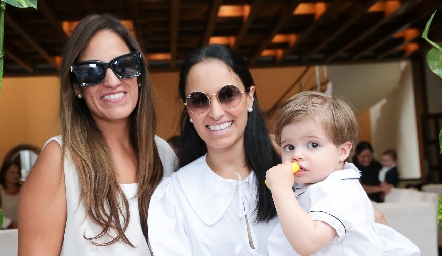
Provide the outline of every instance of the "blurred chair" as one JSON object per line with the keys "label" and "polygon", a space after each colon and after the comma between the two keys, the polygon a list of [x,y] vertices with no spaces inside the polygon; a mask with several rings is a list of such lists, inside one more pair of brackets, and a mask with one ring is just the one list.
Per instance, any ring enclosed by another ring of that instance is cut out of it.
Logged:
{"label": "blurred chair", "polygon": [[[422,186],[422,191],[424,192],[428,192],[435,193],[439,195],[439,198],[442,194],[442,184],[426,184]],[[442,247],[442,231],[439,227],[438,229],[438,246],[441,247]]]}
{"label": "blurred chair", "polygon": [[442,195],[442,184],[426,184],[422,186],[422,191],[427,192],[437,193],[438,195]]}
{"label": "blurred chair", "polygon": [[438,242],[437,238],[438,234],[437,211],[438,200],[439,196],[435,193],[423,192],[412,189],[393,188],[385,197],[385,203],[374,203],[377,208],[383,213],[389,225],[394,229],[408,238],[419,247],[421,251],[421,255],[428,256],[438,256]]}
{"label": "blurred chair", "polygon": [[12,229],[8,230],[0,230],[0,251],[1,256],[16,256],[18,253],[18,230],[16,229]]}

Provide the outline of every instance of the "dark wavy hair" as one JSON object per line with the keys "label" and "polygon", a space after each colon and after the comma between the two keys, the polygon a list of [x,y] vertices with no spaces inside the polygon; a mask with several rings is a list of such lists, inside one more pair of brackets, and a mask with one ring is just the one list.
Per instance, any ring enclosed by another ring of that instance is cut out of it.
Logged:
{"label": "dark wavy hair", "polygon": [[[16,165],[18,167],[19,171],[19,177],[21,177],[20,167],[18,163],[11,161],[5,161],[2,166],[0,172],[0,185],[2,185],[6,190],[6,179],[5,177],[8,170],[12,165]],[[20,187],[20,185],[17,181],[16,186],[19,187]]]}
{"label": "dark wavy hair", "polygon": [[355,149],[355,153],[352,160],[354,162],[358,162],[357,160],[357,156],[363,151],[367,149],[372,153],[373,153],[373,148],[371,144],[367,141],[362,141],[358,143]]}
{"label": "dark wavy hair", "polygon": [[[271,193],[264,183],[266,171],[281,162],[281,161],[273,146],[265,123],[262,117],[257,98],[255,97],[253,107],[254,111],[248,114],[248,119],[244,134],[244,148],[247,166],[254,171],[257,178],[256,184],[258,189],[256,211],[257,213],[256,222],[265,222],[270,220],[276,216],[276,210],[272,198]],[[225,46],[213,44],[194,51],[187,57],[182,66],[179,78],[179,96],[184,102],[186,97],[185,92],[186,83],[189,71],[195,65],[207,59],[216,59],[221,61],[227,65],[232,71],[236,73],[245,87],[246,92],[250,92],[250,87],[254,85],[254,81],[246,64],[242,57],[238,54]],[[193,125],[189,121],[189,117],[185,108],[183,106],[180,122],[180,139],[178,153],[181,168],[207,153],[207,148],[205,143],[199,136]]]}

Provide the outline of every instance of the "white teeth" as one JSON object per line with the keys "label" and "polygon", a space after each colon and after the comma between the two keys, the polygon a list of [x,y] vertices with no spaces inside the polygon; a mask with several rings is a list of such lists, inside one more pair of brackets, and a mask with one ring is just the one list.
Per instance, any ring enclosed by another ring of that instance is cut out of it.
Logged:
{"label": "white teeth", "polygon": [[124,94],[123,92],[120,93],[111,95],[107,95],[103,97],[103,99],[108,100],[114,100],[118,99],[123,98]]}
{"label": "white teeth", "polygon": [[233,122],[231,121],[229,122],[228,122],[218,125],[208,125],[208,128],[212,131],[217,131],[225,129],[231,126]]}

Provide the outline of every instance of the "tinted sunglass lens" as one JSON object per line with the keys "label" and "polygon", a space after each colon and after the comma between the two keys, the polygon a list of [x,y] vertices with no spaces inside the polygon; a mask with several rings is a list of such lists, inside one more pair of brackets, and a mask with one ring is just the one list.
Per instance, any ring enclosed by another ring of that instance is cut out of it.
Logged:
{"label": "tinted sunglass lens", "polygon": [[101,66],[103,65],[92,63],[88,64],[85,64],[78,67],[77,75],[80,81],[78,82],[88,85],[92,85],[100,83],[104,78],[105,70],[104,72],[105,68]]}
{"label": "tinted sunglass lens", "polygon": [[135,55],[132,55],[128,56],[124,56],[115,60],[112,64],[111,64],[114,71],[122,78],[130,78],[136,76],[140,74],[140,64],[139,57],[138,59]]}
{"label": "tinted sunglass lens", "polygon": [[192,92],[188,97],[186,101],[189,110],[195,113],[202,113],[206,111],[209,106],[209,101],[207,97],[204,93],[200,92]]}
{"label": "tinted sunglass lens", "polygon": [[239,103],[241,99],[241,92],[239,88],[233,85],[227,85],[223,87],[222,87],[218,94],[218,99],[221,104],[225,107],[227,108],[231,108],[236,107]]}

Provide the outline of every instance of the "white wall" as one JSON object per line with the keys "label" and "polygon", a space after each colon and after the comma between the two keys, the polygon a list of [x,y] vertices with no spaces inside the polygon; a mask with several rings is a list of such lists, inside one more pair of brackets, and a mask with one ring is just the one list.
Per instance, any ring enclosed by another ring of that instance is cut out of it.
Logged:
{"label": "white wall", "polygon": [[390,63],[366,64],[336,65],[329,67],[329,75],[333,85],[333,95],[343,98],[352,104],[355,109],[359,112],[365,111],[382,99],[387,95],[389,95],[398,84],[400,79],[401,69],[399,62],[392,62]]}
{"label": "white wall", "polygon": [[395,85],[396,88],[388,95],[370,108],[370,113],[372,137],[372,142],[375,152],[375,157],[379,160],[382,153],[387,149],[391,148],[396,150],[398,154],[398,167],[400,174],[400,178],[405,179],[409,179],[420,178],[420,163],[418,147],[418,139],[416,123],[416,118],[414,98],[411,62],[404,62],[399,84]]}

